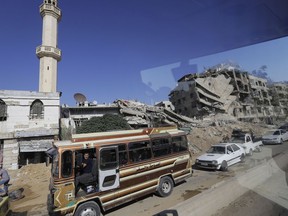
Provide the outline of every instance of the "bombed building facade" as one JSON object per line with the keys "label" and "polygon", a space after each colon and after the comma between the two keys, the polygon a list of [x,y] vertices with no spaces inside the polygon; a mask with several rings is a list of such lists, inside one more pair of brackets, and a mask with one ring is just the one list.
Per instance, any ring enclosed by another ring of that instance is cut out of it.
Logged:
{"label": "bombed building facade", "polygon": [[170,92],[169,99],[175,107],[175,111],[176,113],[190,117],[202,117],[210,114],[223,113],[233,116],[239,120],[253,120],[255,119],[266,120],[276,116],[276,110],[277,112],[277,117],[285,117],[285,112],[283,107],[273,106],[271,102],[272,97],[269,90],[266,79],[253,76],[235,67],[224,65],[220,65],[200,74],[188,74],[179,79],[177,87]]}
{"label": "bombed building facade", "polygon": [[271,97],[271,103],[275,108],[275,110],[274,111],[276,116],[278,116],[287,115],[288,111],[288,84],[286,83],[274,83],[269,86],[269,94]]}

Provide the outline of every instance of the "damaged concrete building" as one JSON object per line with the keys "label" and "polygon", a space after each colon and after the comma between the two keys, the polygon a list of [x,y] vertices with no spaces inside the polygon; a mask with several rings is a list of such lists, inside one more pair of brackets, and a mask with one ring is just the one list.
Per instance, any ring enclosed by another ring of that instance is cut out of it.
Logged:
{"label": "damaged concrete building", "polygon": [[275,107],[274,110],[276,117],[287,116],[288,112],[288,83],[274,83],[269,86],[269,93],[271,97],[271,102],[274,107]]}
{"label": "damaged concrete building", "polygon": [[252,116],[256,116],[261,119],[267,118],[265,119],[270,120],[269,118],[275,116],[274,108],[271,103],[271,99],[272,99],[271,95],[269,95],[269,89],[267,85],[267,81],[266,79],[250,75],[249,76],[250,85],[251,91],[251,95],[253,100],[254,106],[251,107]]}
{"label": "damaged concrete building", "polygon": [[60,97],[59,93],[44,93],[29,91],[1,90],[0,93],[0,150],[3,157],[3,167],[10,169],[16,169],[28,163],[37,163],[45,161],[45,151],[52,146],[53,139],[58,139],[59,129],[59,117]]}
{"label": "damaged concrete building", "polygon": [[267,80],[250,75],[246,72],[234,67],[225,65],[219,65],[204,72],[200,74],[188,74],[179,79],[177,87],[170,92],[169,99],[175,107],[175,111],[176,113],[190,117],[201,117],[214,113],[226,113],[240,120],[252,120],[256,118],[261,119],[265,119],[275,115],[273,107],[271,104],[271,97],[268,93]]}
{"label": "damaged concrete building", "polygon": [[187,124],[191,125],[196,124],[194,120],[188,117],[184,116],[178,114],[173,111],[173,106],[170,101],[165,101],[161,102],[154,106],[148,105],[137,101],[129,100],[125,100],[119,99],[110,104],[102,104],[84,103],[84,106],[68,107],[61,107],[61,126],[62,134],[68,131],[73,133],[77,127],[81,126],[82,122],[89,120],[93,117],[97,117],[102,116],[105,114],[118,114],[123,116],[123,117],[128,123],[132,128],[141,128],[157,126],[162,125],[173,125],[184,126]]}

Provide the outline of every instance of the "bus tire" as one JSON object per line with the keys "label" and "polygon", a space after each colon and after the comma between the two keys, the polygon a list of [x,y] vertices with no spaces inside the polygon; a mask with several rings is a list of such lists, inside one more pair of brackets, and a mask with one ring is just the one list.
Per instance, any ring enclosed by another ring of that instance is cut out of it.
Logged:
{"label": "bus tire", "polygon": [[170,177],[166,176],[161,178],[157,189],[157,194],[162,197],[166,197],[170,195],[172,193],[173,189],[173,184],[174,186],[172,179]]}
{"label": "bus tire", "polygon": [[101,216],[101,213],[100,208],[96,202],[92,201],[90,201],[83,203],[78,206],[76,211],[74,215],[77,216]]}

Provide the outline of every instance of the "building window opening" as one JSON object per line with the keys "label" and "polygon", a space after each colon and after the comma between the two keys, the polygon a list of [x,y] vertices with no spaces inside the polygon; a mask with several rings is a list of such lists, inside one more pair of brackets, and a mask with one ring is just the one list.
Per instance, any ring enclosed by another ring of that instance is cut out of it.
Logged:
{"label": "building window opening", "polygon": [[4,101],[0,99],[0,121],[6,121],[7,119],[7,106],[5,102]]}
{"label": "building window opening", "polygon": [[38,99],[34,101],[30,107],[30,119],[43,119],[44,117],[44,107],[43,103],[39,100]]}

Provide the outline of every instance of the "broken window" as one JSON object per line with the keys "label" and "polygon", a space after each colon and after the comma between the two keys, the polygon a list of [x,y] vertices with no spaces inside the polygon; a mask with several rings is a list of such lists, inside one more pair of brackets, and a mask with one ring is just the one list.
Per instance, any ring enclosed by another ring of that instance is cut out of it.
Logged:
{"label": "broken window", "polygon": [[0,99],[0,121],[6,121],[7,119],[7,106],[5,102],[4,101]]}
{"label": "broken window", "polygon": [[38,99],[36,100],[31,104],[30,109],[30,119],[43,119],[44,117],[44,108],[43,103],[39,100]]}

